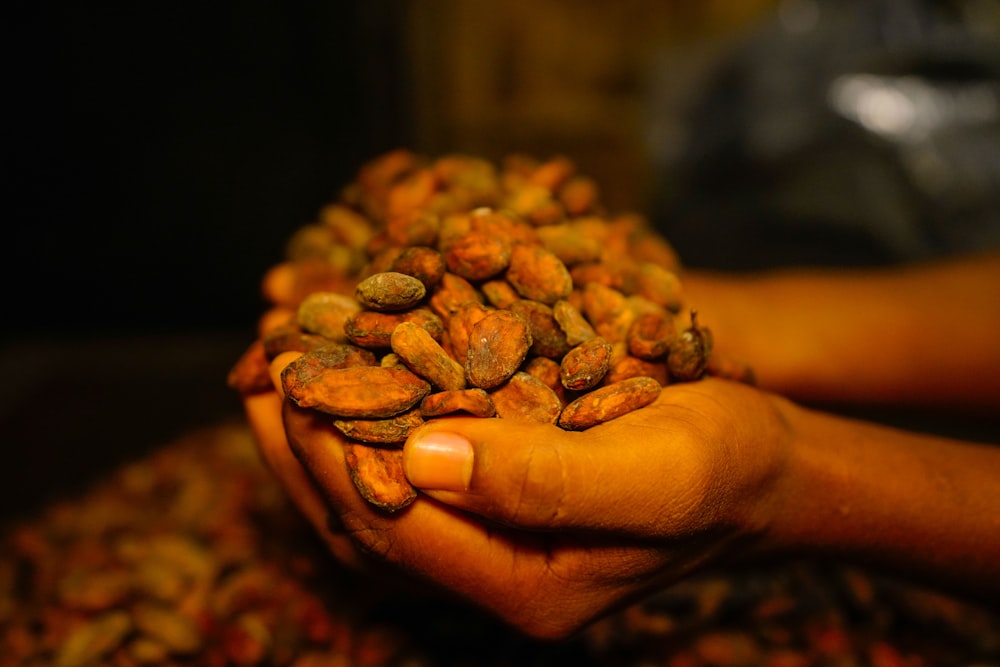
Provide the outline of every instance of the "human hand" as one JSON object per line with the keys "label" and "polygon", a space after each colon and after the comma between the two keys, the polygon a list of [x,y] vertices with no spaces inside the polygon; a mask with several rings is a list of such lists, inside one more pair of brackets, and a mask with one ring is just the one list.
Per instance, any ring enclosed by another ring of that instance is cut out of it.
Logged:
{"label": "human hand", "polygon": [[[495,419],[451,418],[433,420],[411,438],[404,451],[409,480],[424,492],[405,511],[388,516],[362,500],[349,478],[341,438],[321,414],[297,408],[287,401],[248,403],[252,423],[272,468],[340,560],[356,566],[388,565],[466,599],[535,637],[563,637],[609,612],[710,564],[728,561],[753,547],[766,527],[773,484],[781,475],[789,439],[773,397],[743,385],[715,380],[668,386],[654,405],[583,432],[568,432],[554,426]],[[331,532],[326,514],[332,512],[344,533]]]}

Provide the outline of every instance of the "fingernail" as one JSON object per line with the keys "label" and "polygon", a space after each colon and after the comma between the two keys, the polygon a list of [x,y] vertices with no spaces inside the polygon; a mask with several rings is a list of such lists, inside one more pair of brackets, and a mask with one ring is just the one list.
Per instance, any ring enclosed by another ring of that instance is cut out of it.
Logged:
{"label": "fingernail", "polygon": [[432,432],[418,437],[406,445],[404,453],[404,469],[407,477],[411,484],[419,488],[431,490],[468,491],[473,467],[473,450],[470,442],[464,437],[454,433]]}

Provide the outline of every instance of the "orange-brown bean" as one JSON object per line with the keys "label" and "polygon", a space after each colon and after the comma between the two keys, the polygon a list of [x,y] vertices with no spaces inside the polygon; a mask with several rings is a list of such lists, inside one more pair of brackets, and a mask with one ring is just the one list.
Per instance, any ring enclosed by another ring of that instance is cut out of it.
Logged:
{"label": "orange-brown bean", "polygon": [[541,246],[517,245],[511,250],[509,266],[506,273],[507,280],[523,298],[540,302],[549,305],[567,297],[573,288],[573,280],[565,265],[556,255]]}
{"label": "orange-brown bean", "polygon": [[612,357],[612,345],[598,335],[572,348],[563,358],[560,364],[560,381],[565,388],[574,391],[585,391],[597,386],[605,375],[610,365]]}
{"label": "orange-brown bean", "polygon": [[446,353],[440,344],[434,340],[426,330],[413,322],[402,322],[394,329],[390,339],[391,349],[406,365],[413,372],[441,390],[460,390],[466,387],[464,367]]}
{"label": "orange-brown bean", "polygon": [[526,357],[532,344],[532,336],[528,322],[523,318],[510,311],[499,310],[490,313],[474,324],[471,329],[465,365],[467,381],[473,386],[488,389],[495,387],[509,379],[517,370]]}
{"label": "orange-brown bean", "polygon": [[558,425],[567,430],[583,430],[616,418],[652,403],[660,395],[661,385],[650,377],[636,377],[596,389],[580,396],[564,408],[558,419]]}
{"label": "orange-brown bean", "polygon": [[527,372],[519,371],[506,382],[491,392],[491,397],[496,409],[496,414],[499,418],[555,424],[563,407],[562,401],[558,394],[540,380]]}

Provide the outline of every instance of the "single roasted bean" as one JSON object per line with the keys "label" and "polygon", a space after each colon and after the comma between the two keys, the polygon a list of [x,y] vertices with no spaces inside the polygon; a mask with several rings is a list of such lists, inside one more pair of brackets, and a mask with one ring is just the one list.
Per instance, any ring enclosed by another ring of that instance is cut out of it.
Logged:
{"label": "single roasted bean", "polygon": [[644,376],[652,378],[662,385],[668,384],[669,376],[665,357],[655,361],[650,361],[633,356],[626,351],[623,344],[617,344],[623,346],[619,354],[616,344],[616,352],[613,357],[608,370],[601,383],[605,385],[612,384],[631,378]]}
{"label": "single roasted bean", "polygon": [[650,377],[635,377],[611,385],[607,385],[589,392],[579,397],[564,408],[558,419],[558,424],[563,428],[569,430],[583,430],[616,418],[650,404],[660,395],[661,385]]}
{"label": "single roasted bean", "polygon": [[569,299],[561,299],[552,306],[552,313],[555,320],[564,334],[568,345],[575,346],[597,335],[592,326],[576,306]]}
{"label": "single roasted bean", "polygon": [[496,308],[508,308],[514,303],[520,299],[520,296],[507,280],[499,279],[487,281],[480,286],[480,288],[487,302]]}
{"label": "single roasted bean", "polygon": [[431,336],[425,329],[411,322],[403,322],[393,331],[390,342],[392,350],[414,373],[428,381],[440,390],[460,390],[466,387],[465,370],[463,365],[454,360]]}
{"label": "single roasted bean", "polygon": [[361,309],[358,302],[347,295],[329,292],[316,292],[306,297],[299,306],[296,312],[296,322],[305,332],[319,335],[336,342],[346,342],[346,334],[344,330],[344,325],[349,317]]}
{"label": "single roasted bean", "polygon": [[662,358],[667,354],[676,338],[676,332],[673,317],[661,313],[649,312],[638,315],[629,327],[626,338],[629,353],[636,357],[647,360],[654,360]]}
{"label": "single roasted bean", "polygon": [[589,213],[596,209],[599,203],[599,193],[597,183],[591,178],[578,174],[566,181],[558,190],[558,198],[570,216],[579,216]]}
{"label": "single roasted bean", "polygon": [[524,360],[532,344],[532,336],[528,322],[522,317],[512,312],[500,310],[490,313],[474,324],[471,329],[465,367],[467,380],[473,386],[488,389],[498,386],[512,376]]}
{"label": "single roasted bean", "polygon": [[691,381],[699,379],[705,372],[712,353],[713,343],[713,338],[710,330],[698,324],[696,311],[691,311],[691,325],[683,330],[672,345],[667,359],[668,369],[672,379],[682,381]]}
{"label": "single roasted bean", "polygon": [[381,312],[394,312],[408,309],[417,305],[426,296],[426,289],[423,283],[418,279],[409,275],[392,271],[385,271],[370,276],[359,283],[356,289],[356,298],[362,307]]}
{"label": "single roasted bean", "polygon": [[485,390],[478,388],[472,388],[463,390],[445,391],[430,394],[422,400],[419,408],[421,413],[425,418],[429,418],[461,412],[480,417],[491,417],[495,415],[496,409],[491,397]]}
{"label": "single roasted bean", "polygon": [[565,388],[574,391],[586,391],[598,385],[607,372],[612,358],[612,345],[602,338],[595,336],[580,344],[569,351],[563,358],[560,365],[560,381]]}
{"label": "single roasted bean", "polygon": [[540,246],[518,245],[511,250],[509,266],[506,273],[506,279],[522,297],[550,305],[568,296],[573,287],[572,277],[563,262],[553,253]]}
{"label": "single roasted bean", "polygon": [[300,386],[310,382],[326,371],[341,368],[348,368],[362,366],[375,366],[377,357],[369,350],[348,344],[331,343],[297,357],[281,371],[282,386],[286,388]]}
{"label": "single roasted bean", "polygon": [[299,407],[316,409],[338,417],[375,419],[392,417],[413,407],[431,390],[429,383],[406,369],[372,366],[330,369],[326,370],[312,380],[304,383],[284,383],[285,395]]}
{"label": "single roasted bean", "polygon": [[495,406],[497,418],[556,424],[563,406],[562,401],[555,391],[540,380],[527,372],[519,371],[506,382],[492,391],[490,395]]}
{"label": "single roasted bean", "polygon": [[349,341],[360,347],[378,350],[390,348],[392,333],[398,324],[405,321],[414,322],[428,331],[435,340],[439,340],[444,330],[444,322],[431,311],[424,308],[417,308],[409,311],[394,313],[384,313],[372,311],[361,311],[350,317],[345,325],[345,330]]}
{"label": "single roasted bean", "polygon": [[567,267],[571,268],[578,265],[600,261],[603,250],[602,244],[599,239],[581,232],[580,225],[570,222],[565,224],[551,225],[538,228],[537,233],[542,245],[563,262]]}
{"label": "single roasted bean", "polygon": [[417,278],[429,290],[437,286],[441,281],[446,269],[446,265],[443,257],[436,249],[426,246],[415,245],[404,248],[391,264],[390,270]]}
{"label": "single roasted bean", "polygon": [[360,442],[380,444],[400,444],[404,442],[410,433],[424,422],[420,408],[415,408],[401,414],[383,419],[334,419],[333,426],[346,437]]}
{"label": "single roasted bean", "polygon": [[416,490],[410,485],[405,476],[402,459],[402,449],[397,448],[387,449],[357,443],[347,442],[344,446],[345,457],[351,479],[361,495],[367,502],[389,513],[395,513],[410,505],[416,498]]}
{"label": "single roasted bean", "polygon": [[471,281],[479,281],[494,277],[507,269],[511,256],[510,244],[499,238],[480,232],[471,232],[452,240],[445,245],[443,253],[449,271]]}

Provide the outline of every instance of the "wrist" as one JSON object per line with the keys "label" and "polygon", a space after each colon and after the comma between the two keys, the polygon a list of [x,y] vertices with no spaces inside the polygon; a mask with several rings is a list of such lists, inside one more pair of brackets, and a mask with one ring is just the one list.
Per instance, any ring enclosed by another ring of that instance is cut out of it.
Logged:
{"label": "wrist", "polygon": [[739,513],[734,522],[745,542],[744,559],[750,561],[779,556],[794,551],[787,534],[787,510],[801,502],[801,486],[804,482],[804,472],[808,467],[808,457],[803,450],[806,445],[801,433],[804,409],[780,395],[762,392],[772,415],[766,435],[757,443],[761,450],[760,459],[769,461],[757,487],[748,496],[748,501],[737,506]]}
{"label": "wrist", "polygon": [[997,592],[1000,576],[1000,497],[996,493],[996,473],[1000,468],[1000,450],[993,446],[923,435],[825,413],[786,403],[782,410],[791,431],[788,458],[758,516],[762,528],[755,553],[769,558],[816,557],[869,567],[965,593]]}

